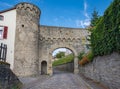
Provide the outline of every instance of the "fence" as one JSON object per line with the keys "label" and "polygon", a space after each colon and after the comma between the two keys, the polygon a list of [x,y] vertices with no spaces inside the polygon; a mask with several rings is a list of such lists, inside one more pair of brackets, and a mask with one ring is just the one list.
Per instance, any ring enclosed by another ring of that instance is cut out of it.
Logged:
{"label": "fence", "polygon": [[0,61],[6,62],[7,49],[7,45],[2,43],[1,42],[0,49]]}

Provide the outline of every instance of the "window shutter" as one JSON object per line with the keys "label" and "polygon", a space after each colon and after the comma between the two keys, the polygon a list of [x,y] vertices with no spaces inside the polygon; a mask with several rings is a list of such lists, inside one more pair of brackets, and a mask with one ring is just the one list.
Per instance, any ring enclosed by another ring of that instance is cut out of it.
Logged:
{"label": "window shutter", "polygon": [[3,39],[7,39],[7,37],[8,27],[6,25],[4,28]]}

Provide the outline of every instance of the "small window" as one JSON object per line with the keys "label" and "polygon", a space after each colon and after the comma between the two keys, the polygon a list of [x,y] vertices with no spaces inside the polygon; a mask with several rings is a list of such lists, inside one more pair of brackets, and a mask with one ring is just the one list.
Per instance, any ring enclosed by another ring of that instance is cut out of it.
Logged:
{"label": "small window", "polygon": [[8,27],[4,26],[0,26],[0,39],[7,39],[7,37]]}
{"label": "small window", "polygon": [[0,15],[0,21],[3,21],[4,20],[4,16]]}
{"label": "small window", "polygon": [[0,27],[0,39],[4,39],[3,38],[4,27]]}

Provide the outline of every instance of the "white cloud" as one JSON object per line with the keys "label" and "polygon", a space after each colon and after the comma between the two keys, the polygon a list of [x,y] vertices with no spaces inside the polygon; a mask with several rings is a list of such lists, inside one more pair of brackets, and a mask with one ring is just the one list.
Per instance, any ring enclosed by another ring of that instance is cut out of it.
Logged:
{"label": "white cloud", "polygon": [[91,20],[88,19],[84,20],[84,24],[85,26],[89,26],[90,25],[90,21]]}
{"label": "white cloud", "polygon": [[88,5],[86,1],[87,0],[84,0],[84,16],[87,17],[83,20],[76,20],[75,23],[76,21],[76,26],[79,27],[85,28],[86,27],[90,25],[90,18],[87,12]]}
{"label": "white cloud", "polygon": [[85,28],[86,27],[90,25],[90,20],[88,19],[84,19],[86,20],[76,20],[76,26],[79,27]]}
{"label": "white cloud", "polygon": [[87,12],[87,9],[88,5],[86,1],[87,0],[84,0],[84,15],[86,18],[90,18]]}

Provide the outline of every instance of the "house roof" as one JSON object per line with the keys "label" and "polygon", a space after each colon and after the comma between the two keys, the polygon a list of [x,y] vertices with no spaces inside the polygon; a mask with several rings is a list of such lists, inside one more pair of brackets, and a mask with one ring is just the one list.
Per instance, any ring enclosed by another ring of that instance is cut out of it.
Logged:
{"label": "house roof", "polygon": [[0,10],[0,14],[3,13],[16,9],[16,7],[15,7],[1,11]]}

